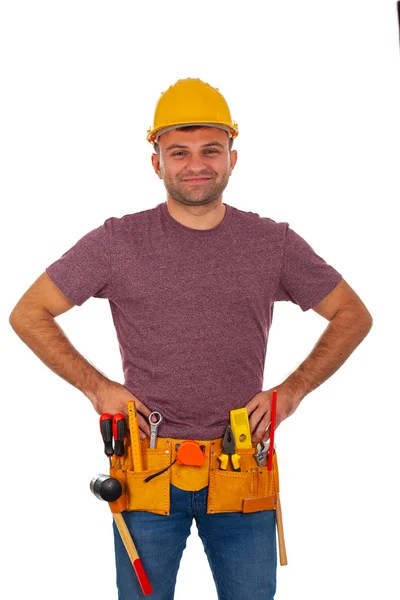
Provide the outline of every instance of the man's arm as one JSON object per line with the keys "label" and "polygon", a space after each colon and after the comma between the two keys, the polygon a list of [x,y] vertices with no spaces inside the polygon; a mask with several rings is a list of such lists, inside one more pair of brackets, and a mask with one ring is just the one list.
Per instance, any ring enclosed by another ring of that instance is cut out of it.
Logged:
{"label": "man's arm", "polygon": [[373,323],[372,317],[364,304],[343,278],[329,295],[325,297],[320,303],[312,308],[315,312],[327,319],[329,323],[310,354],[298,367],[279,387],[293,397],[301,399],[319,386],[338,370],[370,331]]}
{"label": "man's arm", "polygon": [[295,412],[304,397],[319,386],[333,374],[345,361],[366,336],[371,328],[373,323],[371,315],[361,300],[348,284],[342,279],[330,294],[312,309],[330,321],[311,353],[288,378],[279,385],[255,395],[246,406],[250,419],[250,426],[253,442],[268,439],[269,435],[266,430],[271,420],[271,406],[273,389],[278,391],[276,421],[276,426]]}
{"label": "man's arm", "polygon": [[[55,320],[57,316],[71,309],[74,305],[54,283],[45,271],[24,294],[10,314],[9,321],[13,329],[21,339],[51,370],[78,389],[90,400],[98,413],[107,412],[114,414],[118,412],[127,413],[127,404],[128,400],[134,400],[139,411],[147,417],[151,411],[122,385],[109,379],[88,362],[74,347]],[[139,415],[139,427],[146,435],[150,433],[148,422]]]}
{"label": "man's arm", "polygon": [[99,387],[109,381],[105,376],[94,368],[76,349],[70,342],[61,328],[55,321],[55,317],[66,312],[75,306],[53,282],[45,271],[25,293],[15,306],[9,317],[10,324],[20,338],[51,370],[85,394],[90,400],[94,399]]}

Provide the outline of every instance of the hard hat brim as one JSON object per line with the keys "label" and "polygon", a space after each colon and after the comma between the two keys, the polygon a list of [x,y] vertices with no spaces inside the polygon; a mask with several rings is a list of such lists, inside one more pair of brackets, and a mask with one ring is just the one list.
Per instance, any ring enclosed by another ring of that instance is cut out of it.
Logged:
{"label": "hard hat brim", "polygon": [[147,135],[147,139],[150,143],[154,143],[158,142],[159,137],[166,132],[180,127],[197,125],[200,126],[205,126],[218,128],[227,131],[229,137],[233,138],[237,137],[238,133],[237,125],[235,122],[233,128],[231,125],[227,124],[216,123],[212,121],[193,122],[189,123],[186,121],[182,122],[178,122],[172,125],[170,124],[165,126],[161,125],[155,129],[149,129]]}

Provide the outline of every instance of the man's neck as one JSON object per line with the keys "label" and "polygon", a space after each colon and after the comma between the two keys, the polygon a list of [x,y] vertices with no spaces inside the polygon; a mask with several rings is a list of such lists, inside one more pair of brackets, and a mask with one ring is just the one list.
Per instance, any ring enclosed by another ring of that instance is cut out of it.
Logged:
{"label": "man's neck", "polygon": [[226,207],[222,202],[222,197],[217,206],[213,204],[194,206],[189,206],[180,204],[168,197],[167,202],[167,208],[171,217],[183,225],[190,228],[200,230],[205,230],[215,228],[224,219],[226,211]]}

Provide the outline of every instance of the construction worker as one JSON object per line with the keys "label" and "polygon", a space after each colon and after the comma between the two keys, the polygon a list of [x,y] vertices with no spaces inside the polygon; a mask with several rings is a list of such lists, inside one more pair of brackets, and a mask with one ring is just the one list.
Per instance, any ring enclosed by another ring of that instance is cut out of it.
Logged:
{"label": "construction worker", "polygon": [[[237,161],[237,152],[232,146],[239,130],[220,91],[199,79],[177,80],[159,99],[147,139],[155,148],[151,158],[154,170],[167,190],[167,200],[150,209],[109,219],[88,233],[45,270],[19,300],[9,318],[15,332],[49,368],[81,391],[92,403],[97,414],[127,412],[127,401],[135,400],[143,449],[150,433],[149,414],[159,410],[163,418],[157,433],[157,445],[185,439],[202,443],[212,461],[212,446],[222,439],[232,409],[247,407],[253,443],[269,440],[272,390],[262,390],[267,342],[275,301],[292,301],[304,311],[312,309],[330,322],[308,357],[277,387],[276,426],[295,412],[301,401],[339,368],[370,331],[373,319],[363,302],[334,267],[326,263],[290,225],[222,203],[222,196]],[[263,477],[261,470],[248,469],[200,481],[194,466],[192,483],[187,484],[174,463],[154,481],[154,492],[141,501],[140,472],[129,477],[129,505],[123,515],[152,585],[154,600],[172,600],[181,558],[194,517],[214,578],[219,600],[273,600],[276,589],[276,511],[272,509],[247,512],[237,510],[250,477]],[[56,317],[91,297],[108,298],[121,351],[125,381],[123,385],[102,374],[74,348],[56,322]],[[131,600],[144,597],[114,524],[118,599]],[[166,454],[153,451],[152,460],[160,456],[160,468]],[[241,459],[253,460],[251,453]]]}

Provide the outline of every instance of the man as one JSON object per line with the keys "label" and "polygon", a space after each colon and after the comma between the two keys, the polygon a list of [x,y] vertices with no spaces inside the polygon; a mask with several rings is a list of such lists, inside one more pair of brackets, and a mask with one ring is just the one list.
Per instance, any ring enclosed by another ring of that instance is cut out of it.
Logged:
{"label": "man", "polygon": [[[147,140],[153,144],[152,167],[167,189],[167,201],[145,211],[106,220],[104,224],[88,233],[38,278],[18,302],[9,319],[14,330],[48,367],[84,393],[99,413],[127,413],[127,402],[135,400],[144,456],[155,461],[158,453],[148,449],[150,411],[159,411],[164,418],[158,430],[157,449],[177,440],[201,441],[211,464],[213,453],[210,444],[219,444],[224,434],[230,410],[246,407],[254,443],[269,440],[272,390],[262,390],[267,341],[275,301],[293,301],[304,311],[311,308],[330,322],[311,353],[291,375],[278,386],[277,425],[293,413],[305,396],[333,375],[365,337],[372,326],[372,318],[362,301],[336,270],[325,262],[286,222],[279,223],[255,213],[242,211],[222,202],[222,195],[238,158],[231,145],[239,130],[220,91],[197,79],[180,80],[161,95],[156,108],[153,128],[148,131]],[[139,489],[152,489],[139,481],[140,473],[132,473],[129,504],[124,517],[153,587],[155,600],[172,600],[181,556],[194,518],[210,564],[220,600],[273,600],[276,587],[275,510],[232,510],[228,496],[237,493],[231,486],[265,469],[242,469],[241,474],[218,473],[220,506],[208,498],[209,486],[198,484],[194,465],[193,486],[180,484],[179,471],[185,468],[170,459],[162,477],[169,483],[166,493],[160,478],[154,478],[165,496],[164,513],[149,501],[141,505]],[[124,385],[108,379],[79,354],[56,323],[56,317],[91,297],[108,298],[121,350],[125,379]],[[120,600],[144,597],[119,536],[114,527],[118,593]],[[240,460],[252,462],[252,450]]]}

